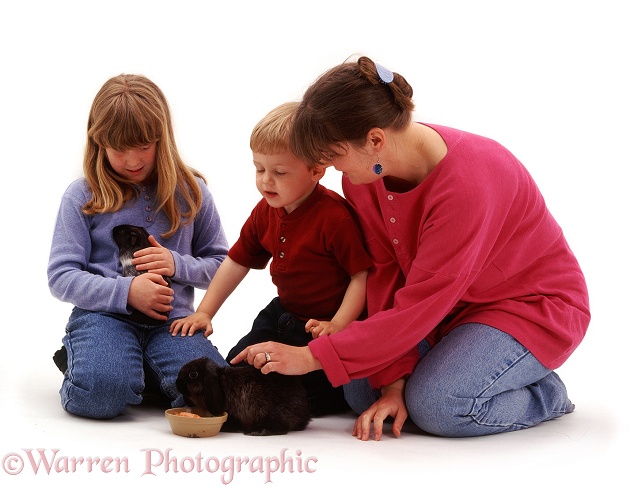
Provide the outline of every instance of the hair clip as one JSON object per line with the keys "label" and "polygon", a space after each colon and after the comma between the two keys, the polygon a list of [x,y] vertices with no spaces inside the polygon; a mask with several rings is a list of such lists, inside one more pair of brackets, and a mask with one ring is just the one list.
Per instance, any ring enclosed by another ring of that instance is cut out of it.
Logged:
{"label": "hair clip", "polygon": [[377,63],[375,63],[376,70],[381,82],[388,84],[392,82],[394,78],[394,74],[388,69],[381,65]]}

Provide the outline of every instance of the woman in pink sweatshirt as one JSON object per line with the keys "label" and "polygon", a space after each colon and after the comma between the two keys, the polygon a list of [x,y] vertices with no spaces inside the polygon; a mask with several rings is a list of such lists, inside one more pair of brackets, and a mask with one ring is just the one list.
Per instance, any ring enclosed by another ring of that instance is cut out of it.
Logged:
{"label": "woman in pink sweatshirt", "polygon": [[288,347],[273,343],[258,344],[244,351],[234,361],[246,360],[268,373],[300,374],[322,368],[334,386],[343,384],[347,401],[359,415],[352,433],[360,439],[381,438],[384,419],[394,417],[393,432],[398,435],[407,416],[425,432],[445,436],[476,436],[523,429],[574,411],[563,383],[553,370],[564,363],[584,337],[590,318],[587,288],[578,263],[528,171],[507,149],[490,139],[451,128],[412,122],[413,90],[403,77],[363,57],[331,69],[307,89],[295,119],[292,146],[297,157],[330,165],[343,172],[343,192],[358,215],[373,264],[368,277],[367,319],[354,322],[340,333],[316,338],[306,347]]}

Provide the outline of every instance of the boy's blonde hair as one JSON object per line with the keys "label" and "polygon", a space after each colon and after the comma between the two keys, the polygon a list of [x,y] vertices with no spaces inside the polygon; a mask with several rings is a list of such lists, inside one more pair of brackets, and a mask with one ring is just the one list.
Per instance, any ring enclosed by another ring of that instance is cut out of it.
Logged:
{"label": "boy's blonde hair", "polygon": [[90,215],[117,211],[127,202],[139,196],[134,183],[123,178],[113,170],[106,156],[106,147],[119,151],[156,143],[156,158],[155,177],[157,184],[157,211],[162,210],[171,224],[170,229],[162,236],[167,238],[178,230],[183,216],[186,224],[192,222],[201,207],[203,197],[196,177],[204,177],[197,171],[183,163],[176,146],[168,103],[160,88],[144,76],[123,74],[108,80],[97,93],[90,111],[87,129],[87,140],[83,163],[84,173],[93,197],[83,207],[84,214]]}
{"label": "boy's blonde hair", "polygon": [[292,128],[294,116],[299,105],[299,102],[288,102],[280,105],[273,109],[258,122],[252,131],[250,138],[250,149],[254,152],[269,155],[290,151],[290,136]]}

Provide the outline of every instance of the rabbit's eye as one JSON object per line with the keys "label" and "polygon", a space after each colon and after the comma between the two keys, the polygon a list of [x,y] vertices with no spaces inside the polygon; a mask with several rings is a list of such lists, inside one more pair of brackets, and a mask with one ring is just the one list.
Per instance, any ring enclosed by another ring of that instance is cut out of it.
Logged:
{"label": "rabbit's eye", "polygon": [[189,374],[189,378],[194,379],[196,379],[198,376],[198,372],[196,371],[191,371]]}

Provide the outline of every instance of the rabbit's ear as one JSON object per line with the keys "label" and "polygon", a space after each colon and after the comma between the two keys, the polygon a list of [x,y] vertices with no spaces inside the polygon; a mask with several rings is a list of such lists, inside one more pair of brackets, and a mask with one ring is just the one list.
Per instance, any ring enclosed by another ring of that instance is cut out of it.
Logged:
{"label": "rabbit's ear", "polygon": [[221,385],[217,372],[213,370],[207,370],[204,379],[204,386],[203,388],[206,407],[211,414],[216,415],[221,415],[225,410],[225,394]]}

